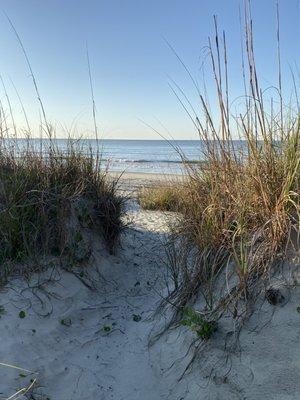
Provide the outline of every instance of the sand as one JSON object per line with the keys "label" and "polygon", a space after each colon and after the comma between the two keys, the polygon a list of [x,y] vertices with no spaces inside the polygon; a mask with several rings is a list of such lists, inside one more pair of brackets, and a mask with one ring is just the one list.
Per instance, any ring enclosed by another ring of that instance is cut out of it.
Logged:
{"label": "sand", "polygon": [[131,193],[142,186],[148,187],[154,184],[175,184],[184,181],[186,175],[180,174],[163,174],[153,173],[131,172],[127,171],[122,173],[116,172],[109,172],[109,176],[110,176],[114,179],[119,178],[121,183],[122,188],[127,190]]}
{"label": "sand", "polygon": [[[0,362],[22,368],[18,369],[0,365],[0,398],[8,398],[66,400],[160,400],[244,399],[253,400],[264,399],[288,400],[300,398],[300,315],[297,311],[300,301],[300,290],[296,285],[288,289],[289,301],[283,305],[274,307],[265,302],[245,328],[240,338],[240,347],[233,352],[224,352],[224,336],[230,341],[230,332],[219,332],[209,343],[205,343],[191,370],[180,380],[181,375],[193,354],[193,348],[186,354],[194,338],[194,334],[182,326],[162,336],[154,345],[149,346],[149,339],[164,321],[163,317],[154,315],[165,289],[166,271],[164,265],[163,242],[168,234],[168,221],[175,217],[170,213],[141,211],[134,199],[129,204],[126,218],[132,220],[132,225],[122,236],[122,245],[115,255],[109,255],[101,243],[94,243],[93,258],[81,277],[61,269],[50,269],[43,273],[33,275],[29,281],[19,278],[12,279],[0,293],[0,303],[3,307],[0,320]],[[30,386],[32,379],[35,383],[28,393],[14,397],[9,397],[22,388]],[[25,318],[20,318],[20,311],[25,311]]]}

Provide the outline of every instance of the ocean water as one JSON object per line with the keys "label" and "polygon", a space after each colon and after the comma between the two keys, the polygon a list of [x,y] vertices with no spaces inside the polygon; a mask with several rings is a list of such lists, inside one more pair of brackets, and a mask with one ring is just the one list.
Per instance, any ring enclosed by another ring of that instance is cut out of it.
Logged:
{"label": "ocean water", "polygon": [[182,160],[180,152],[189,160],[194,162],[203,159],[203,155],[200,142],[195,140],[181,140],[169,142],[162,140],[103,140],[103,159],[108,163],[111,170],[151,173],[169,173],[174,174],[182,172]]}
{"label": "ocean water", "polygon": [[[105,139],[98,142],[101,155],[102,165],[113,171],[122,171],[152,173],[163,173],[174,174],[181,173],[183,165],[181,157],[177,149],[189,160],[194,162],[203,159],[200,141],[194,140],[181,140],[168,142],[164,140],[113,140]],[[93,139],[83,139],[78,141],[76,147],[78,146],[83,154],[97,153],[97,142]],[[46,151],[50,144],[48,139],[30,139],[30,147],[37,151]],[[68,142],[64,139],[54,139],[54,145],[61,151],[66,151]],[[11,146],[17,146],[19,152],[24,150],[28,144],[24,139],[18,139],[17,144],[11,142]]]}
{"label": "ocean water", "polygon": [[[122,171],[152,173],[158,173],[177,174],[183,171],[182,159],[178,150],[183,154],[186,160],[195,163],[204,160],[204,147],[200,140],[178,140],[169,142],[165,140],[107,140],[99,140],[100,150],[102,155],[101,157],[103,166],[107,167],[113,171]],[[93,139],[85,139],[77,143],[84,154],[97,153],[97,142]],[[31,139],[31,145],[35,150],[46,149],[49,144],[48,140]],[[55,145],[62,151],[67,150],[67,141],[64,139],[55,139]],[[242,141],[235,141],[235,148],[244,148]],[[25,143],[22,139],[18,139],[18,148],[24,148]]]}

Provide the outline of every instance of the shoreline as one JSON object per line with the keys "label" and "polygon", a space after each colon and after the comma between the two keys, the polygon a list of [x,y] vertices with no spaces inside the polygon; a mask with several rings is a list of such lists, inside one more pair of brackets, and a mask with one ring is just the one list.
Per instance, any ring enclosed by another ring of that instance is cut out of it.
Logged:
{"label": "shoreline", "polygon": [[184,178],[188,175],[182,174],[158,173],[135,172],[125,171],[123,172],[121,171],[108,171],[108,176],[109,176],[113,178],[118,178],[123,181],[123,180],[134,181],[138,180],[151,181],[176,181],[186,179]]}
{"label": "shoreline", "polygon": [[134,196],[139,189],[145,187],[164,185],[168,184],[175,185],[183,182],[186,176],[182,174],[182,175],[169,174],[159,173],[130,172],[108,171],[108,178],[113,180],[116,179],[118,180],[118,186],[120,191]]}

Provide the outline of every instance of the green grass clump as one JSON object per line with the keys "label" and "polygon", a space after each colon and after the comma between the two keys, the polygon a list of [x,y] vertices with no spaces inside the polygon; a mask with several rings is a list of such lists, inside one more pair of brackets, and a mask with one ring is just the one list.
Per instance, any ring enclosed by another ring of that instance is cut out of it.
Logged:
{"label": "green grass clump", "polygon": [[180,211],[183,206],[184,200],[184,191],[182,185],[177,183],[172,184],[153,186],[141,188],[138,192],[138,201],[141,207],[146,210],[172,211],[176,212]]}
{"label": "green grass clump", "polygon": [[[201,106],[199,113],[193,120],[200,139],[203,162],[197,165],[184,164],[187,174],[182,215],[173,230],[172,242],[167,249],[170,268],[174,278],[174,291],[170,293],[166,303],[175,306],[176,311],[171,322],[177,321],[184,308],[197,299],[202,300],[200,314],[209,314],[211,320],[217,321],[225,315],[231,315],[235,326],[241,326],[254,310],[254,303],[265,291],[270,278],[276,271],[278,263],[290,256],[294,256],[299,246],[300,192],[300,128],[299,105],[284,104],[280,73],[276,99],[268,96],[268,92],[260,87],[255,63],[250,15],[245,14],[247,62],[243,75],[246,91],[240,98],[238,113],[234,115],[230,106],[232,99],[230,91],[226,42],[219,48],[221,41],[215,19],[215,43],[210,39],[208,48],[213,76],[216,86],[216,96],[218,107],[218,116],[210,111],[208,100],[195,83]],[[191,119],[195,112],[193,108],[190,112]],[[189,323],[196,326],[190,317]]]}
{"label": "green grass clump", "polygon": [[71,242],[79,248],[78,242],[82,233],[75,231],[73,239],[69,237],[71,231],[67,229],[74,205],[80,201],[89,206],[91,214],[91,222],[90,227],[103,237],[110,251],[114,249],[123,226],[121,219],[123,208],[124,199],[117,194],[116,182],[109,180],[106,174],[95,167],[95,160],[93,156],[82,155],[80,151],[70,147],[65,154],[52,147],[48,152],[42,154],[31,151],[26,151],[20,155],[5,150],[0,151],[0,264],[11,262],[20,262],[46,255],[66,256],[72,247]]}
{"label": "green grass clump", "polygon": [[[123,212],[124,197],[117,195],[117,179],[108,178],[107,171],[101,162],[101,154],[94,93],[89,58],[88,65],[92,111],[92,120],[96,151],[91,148],[89,153],[85,150],[80,139],[72,140],[69,132],[63,142],[63,148],[59,148],[59,142],[56,138],[56,131],[48,120],[46,110],[40,94],[36,78],[24,45],[13,24],[9,21],[24,56],[39,106],[39,113],[41,118],[39,127],[41,140],[35,139],[36,133],[31,129],[25,108],[18,94],[27,128],[17,126],[13,113],[10,100],[3,81],[2,85],[7,105],[0,104],[0,267],[0,283],[5,282],[5,277],[10,271],[12,265],[29,260],[41,260],[41,256],[68,256],[72,261],[75,244],[83,245],[84,240],[72,236],[70,226],[73,221],[75,206],[82,202],[86,207],[86,215],[76,212],[76,218],[81,226],[88,224],[90,229],[94,229],[106,242],[111,253],[118,241],[123,225],[121,217]],[[85,258],[83,250],[79,258]],[[9,110],[8,116],[5,110],[6,105]]]}
{"label": "green grass clump", "polygon": [[134,320],[132,321],[139,322],[141,321],[141,316],[138,314],[133,314],[132,319]]}

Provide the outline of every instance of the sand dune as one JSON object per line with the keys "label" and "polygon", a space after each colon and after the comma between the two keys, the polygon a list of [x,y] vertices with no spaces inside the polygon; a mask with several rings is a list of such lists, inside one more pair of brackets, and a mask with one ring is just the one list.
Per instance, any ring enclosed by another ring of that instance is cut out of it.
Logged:
{"label": "sand dune", "polygon": [[18,366],[21,370],[0,365],[0,388],[1,398],[7,398],[20,389],[29,385],[32,380],[36,380],[32,389],[25,395],[13,398],[64,400],[112,399],[117,400],[145,400],[246,399],[250,400],[265,399],[291,400],[300,398],[300,316],[297,310],[299,295],[299,287],[290,288],[290,300],[283,306],[274,307],[266,303],[253,318],[240,337],[240,350],[233,353],[224,352],[224,332],[220,332],[210,342],[205,344],[191,371],[178,381],[193,354],[193,349],[186,355],[194,336],[183,327],[170,331],[153,345],[149,347],[149,338],[164,320],[164,316],[157,317],[154,313],[164,291],[166,273],[163,263],[162,243],[168,231],[167,223],[173,214],[141,211],[134,200],[129,203],[127,218],[133,222],[122,238],[122,246],[115,256],[108,255],[100,243],[94,243],[94,257],[82,276],[77,276],[64,270],[54,269],[33,276],[29,281],[14,279],[1,291],[0,300],[3,310],[0,321],[0,362]]}

